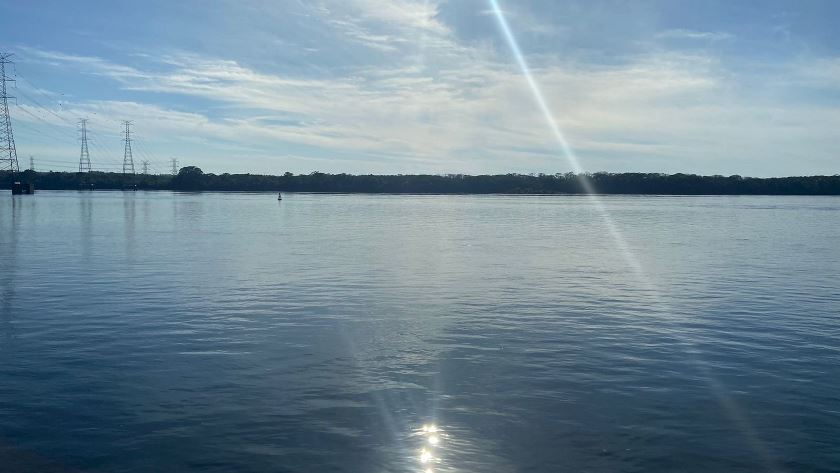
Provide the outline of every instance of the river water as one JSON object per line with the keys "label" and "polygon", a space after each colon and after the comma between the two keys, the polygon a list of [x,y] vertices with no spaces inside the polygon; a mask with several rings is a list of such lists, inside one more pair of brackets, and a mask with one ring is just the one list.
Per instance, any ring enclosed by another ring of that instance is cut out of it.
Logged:
{"label": "river water", "polygon": [[840,471],[840,197],[703,197],[575,196],[391,196],[286,194],[280,203],[273,194],[72,192],[40,192],[34,196],[0,197],[0,471],[75,472],[577,472]]}

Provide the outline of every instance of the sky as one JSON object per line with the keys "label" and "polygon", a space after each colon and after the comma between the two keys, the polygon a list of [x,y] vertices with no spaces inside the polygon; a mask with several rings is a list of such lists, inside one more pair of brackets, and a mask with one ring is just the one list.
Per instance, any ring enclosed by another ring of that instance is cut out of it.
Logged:
{"label": "sky", "polygon": [[[78,118],[87,118],[92,168],[119,171],[123,162],[122,120],[132,120],[134,166],[149,160],[149,173],[169,173],[171,157],[209,172],[293,173],[326,172],[369,173],[563,173],[571,170],[499,27],[489,0],[283,0],[0,1],[0,50],[15,54],[12,120],[22,169],[33,155],[36,170],[74,170],[79,162]],[[840,2],[809,0],[666,0],[498,0],[554,119],[586,171],[687,173],[756,176],[839,174],[840,166]]]}

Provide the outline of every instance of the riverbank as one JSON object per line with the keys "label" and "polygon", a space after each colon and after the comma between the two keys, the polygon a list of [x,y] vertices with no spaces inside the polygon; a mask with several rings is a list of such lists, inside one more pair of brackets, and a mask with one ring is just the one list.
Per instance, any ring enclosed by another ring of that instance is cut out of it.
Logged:
{"label": "riverbank", "polygon": [[[281,192],[379,193],[398,194],[584,194],[594,192],[602,194],[713,195],[840,195],[840,176],[809,176],[766,178],[734,176],[705,176],[686,174],[631,173],[614,173],[534,175],[515,174],[493,175],[360,175],[323,173],[270,175],[248,174],[220,174],[204,173],[196,167],[185,167],[176,175],[140,175],[126,176],[120,173],[22,172],[16,178],[25,182],[34,182],[36,189],[51,190],[95,189],[99,190],[133,188],[144,190],[266,191]],[[0,173],[0,181],[8,189],[12,179],[10,173]]]}

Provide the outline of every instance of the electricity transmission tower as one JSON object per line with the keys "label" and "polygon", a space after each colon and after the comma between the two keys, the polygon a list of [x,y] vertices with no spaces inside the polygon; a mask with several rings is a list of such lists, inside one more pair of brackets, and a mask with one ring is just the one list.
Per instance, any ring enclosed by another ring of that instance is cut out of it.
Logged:
{"label": "electricity transmission tower", "polygon": [[144,160],[141,164],[142,164],[142,172],[145,176],[146,175],[148,174],[149,166],[150,162],[148,160]]}
{"label": "electricity transmission tower", "polygon": [[34,158],[31,154],[29,158],[30,162],[30,168],[28,168],[32,171],[35,171]]}
{"label": "electricity transmission tower", "polygon": [[174,175],[178,174],[178,160],[174,158],[172,158],[171,161],[171,171],[172,175]]}
{"label": "electricity transmission tower", "polygon": [[125,120],[124,119],[123,123],[125,127],[124,138],[125,147],[124,150],[124,157],[122,171],[123,174],[130,174],[134,175],[135,171],[133,159],[131,146],[131,142],[130,129],[131,121]]}
{"label": "electricity transmission tower", "polygon": [[81,147],[79,167],[79,173],[87,172],[91,172],[91,165],[89,156],[86,124],[87,126],[88,119],[79,119],[80,129],[80,135]]}
{"label": "electricity transmission tower", "polygon": [[0,112],[3,115],[0,118],[0,171],[7,170],[13,173],[19,172],[19,166],[14,139],[11,120],[8,105],[8,99],[14,99],[14,97],[8,95],[6,83],[15,80],[6,76],[6,64],[13,64],[10,59],[14,55],[5,53],[0,53],[0,85],[0,100],[2,100]]}

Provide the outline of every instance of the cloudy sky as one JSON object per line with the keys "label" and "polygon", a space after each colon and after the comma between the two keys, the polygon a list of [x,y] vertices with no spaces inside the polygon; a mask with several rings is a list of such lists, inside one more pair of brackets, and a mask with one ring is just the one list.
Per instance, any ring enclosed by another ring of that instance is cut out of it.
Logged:
{"label": "cloudy sky", "polygon": [[[120,120],[134,120],[135,162],[149,160],[151,172],[167,172],[170,156],[210,172],[491,173],[516,172],[566,172],[570,169],[502,33],[489,0],[282,0],[0,1],[0,49],[16,53],[17,103],[11,110],[22,168],[34,154],[37,169],[71,170],[78,165],[77,118],[88,117],[93,168],[118,169],[121,163]],[[805,0],[604,1],[500,0],[501,7],[553,115],[586,171],[682,172],[766,176],[840,173],[840,2]]]}

